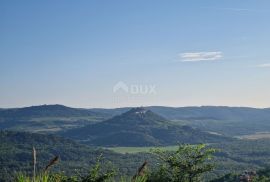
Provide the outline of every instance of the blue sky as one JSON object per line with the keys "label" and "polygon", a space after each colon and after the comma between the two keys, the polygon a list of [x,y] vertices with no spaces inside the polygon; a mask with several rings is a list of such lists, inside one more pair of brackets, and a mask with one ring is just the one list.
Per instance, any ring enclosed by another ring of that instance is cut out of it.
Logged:
{"label": "blue sky", "polygon": [[[270,107],[270,53],[269,49],[270,41],[270,0],[222,0],[218,1],[210,0],[199,1],[192,0],[162,1],[156,0],[116,1],[73,1],[69,0],[61,1],[27,1],[3,0],[0,4],[0,107],[17,107],[44,104],[61,104],[77,107],[112,107],[158,105],[175,106],[225,105],[234,106]],[[134,87],[148,89],[154,86],[155,92],[145,94],[131,92]],[[113,89],[118,82],[124,83],[129,88],[129,92],[120,91],[114,93]]]}

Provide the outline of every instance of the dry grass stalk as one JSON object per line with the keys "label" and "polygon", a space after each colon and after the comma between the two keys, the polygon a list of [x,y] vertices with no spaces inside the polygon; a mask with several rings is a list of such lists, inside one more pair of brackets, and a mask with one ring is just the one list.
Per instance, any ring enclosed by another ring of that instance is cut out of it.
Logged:
{"label": "dry grass stalk", "polygon": [[140,167],[139,169],[138,167],[138,170],[136,174],[134,175],[132,179],[134,180],[138,177],[140,176],[144,176],[145,171],[148,163],[146,160]]}
{"label": "dry grass stalk", "polygon": [[59,160],[59,156],[55,156],[55,157],[51,159],[49,163],[45,168],[45,171],[46,173],[48,169],[52,166],[56,164]]}
{"label": "dry grass stalk", "polygon": [[36,165],[37,161],[36,154],[36,150],[34,146],[32,150],[33,164],[33,176],[35,180],[36,172]]}

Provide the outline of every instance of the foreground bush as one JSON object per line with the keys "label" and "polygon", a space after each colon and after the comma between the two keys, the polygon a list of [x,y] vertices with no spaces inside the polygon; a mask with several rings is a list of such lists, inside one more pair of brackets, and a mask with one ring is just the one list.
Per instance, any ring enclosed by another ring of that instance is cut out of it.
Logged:
{"label": "foreground bush", "polygon": [[[43,172],[31,178],[26,176],[27,175],[19,174],[16,179],[16,182],[96,182],[119,181],[123,182],[127,181],[138,182],[198,182],[202,180],[203,174],[209,172],[213,169],[213,165],[209,162],[215,150],[211,148],[208,148],[203,144],[199,145],[180,145],[177,151],[173,152],[166,152],[159,150],[155,150],[151,151],[160,159],[160,163],[155,166],[156,170],[148,171],[147,168],[148,163],[144,162],[142,166],[138,170],[136,174],[131,178],[120,177],[120,179],[116,180],[116,170],[113,168],[101,169],[104,168],[100,163],[101,157],[98,158],[96,164],[87,174],[83,175],[79,174],[74,176],[69,177],[63,174],[49,173],[49,169],[58,162],[58,157],[53,158],[45,168]],[[35,155],[36,151],[33,149],[34,167],[34,173],[35,175],[35,163],[36,159]]]}
{"label": "foreground bush", "polygon": [[159,165],[159,169],[151,174],[150,175],[149,181],[168,182],[168,181],[173,182],[197,182],[202,181],[203,174],[211,171],[215,168],[213,164],[209,163],[215,150],[216,149],[208,148],[203,144],[199,145],[180,145],[177,151],[170,153],[159,150],[153,152],[159,156],[157,157],[161,160],[161,164]]}

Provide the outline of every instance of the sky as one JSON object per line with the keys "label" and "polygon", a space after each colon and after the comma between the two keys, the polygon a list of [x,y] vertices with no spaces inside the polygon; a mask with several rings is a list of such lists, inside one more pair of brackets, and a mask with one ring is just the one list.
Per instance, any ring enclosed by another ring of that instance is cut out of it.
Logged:
{"label": "sky", "polygon": [[111,1],[107,0],[57,0],[39,1],[23,0],[1,0],[0,5],[0,108],[20,107],[47,104],[61,104],[74,107],[83,107],[88,108],[99,107],[112,108],[116,107],[157,105],[178,107],[183,106],[200,106],[204,105],[227,106],[270,107],[270,10],[270,0],[206,0],[202,1],[196,0],[138,0],[134,1],[118,0]]}

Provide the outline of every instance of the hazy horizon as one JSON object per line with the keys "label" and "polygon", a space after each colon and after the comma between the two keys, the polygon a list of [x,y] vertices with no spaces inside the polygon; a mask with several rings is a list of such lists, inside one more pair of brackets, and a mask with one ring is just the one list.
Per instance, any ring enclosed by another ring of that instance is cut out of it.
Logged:
{"label": "hazy horizon", "polygon": [[113,108],[133,106],[159,105],[175,107],[209,105],[238,106],[261,108],[270,108],[270,55],[269,51],[270,35],[270,27],[269,23],[270,13],[270,1],[235,1],[231,0],[221,1],[170,1],[170,3],[163,1],[110,1],[106,2],[96,1],[22,1],[0,1],[0,81],[1,85],[0,94],[0,108],[8,108],[57,103],[73,107],[90,108]]}
{"label": "hazy horizon", "polygon": [[23,105],[15,107],[1,107],[0,109],[6,109],[23,108],[30,107],[43,106],[47,105],[48,106],[59,105],[68,107],[72,108],[85,109],[110,109],[127,108],[145,107],[166,107],[177,108],[194,107],[223,107],[242,108],[246,108],[263,109],[270,109],[270,107],[261,107],[243,106],[238,106],[218,105],[198,105],[182,106],[178,106],[160,105],[134,105],[118,107],[90,107],[84,106],[86,107],[79,106],[75,106],[60,104],[39,104],[37,105]]}

